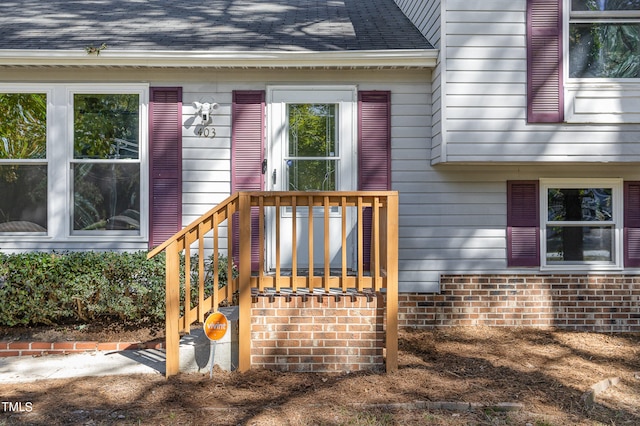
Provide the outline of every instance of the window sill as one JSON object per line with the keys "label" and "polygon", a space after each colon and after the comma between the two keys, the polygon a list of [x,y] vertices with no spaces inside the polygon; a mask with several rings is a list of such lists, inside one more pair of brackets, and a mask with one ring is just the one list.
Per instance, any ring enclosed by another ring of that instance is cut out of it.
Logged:
{"label": "window sill", "polygon": [[627,124],[640,123],[640,80],[626,81],[594,79],[575,79],[566,83],[564,92],[565,100],[565,122],[570,123]]}
{"label": "window sill", "polygon": [[624,268],[618,265],[567,265],[565,266],[556,265],[552,266],[541,266],[540,269],[541,272],[551,272],[574,273],[579,273],[602,272],[619,272],[624,270]]}

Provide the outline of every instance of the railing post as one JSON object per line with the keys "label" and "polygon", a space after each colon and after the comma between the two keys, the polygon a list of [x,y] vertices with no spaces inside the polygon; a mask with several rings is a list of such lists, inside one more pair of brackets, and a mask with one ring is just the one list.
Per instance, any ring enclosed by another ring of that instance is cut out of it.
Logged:
{"label": "railing post", "polygon": [[166,316],[165,320],[166,358],[166,363],[165,374],[167,378],[171,376],[179,373],[179,341],[180,337],[179,330],[180,304],[179,260],[178,245],[175,240],[166,248],[166,263],[165,267],[166,273]]}
{"label": "railing post", "polygon": [[239,258],[238,273],[239,295],[239,360],[238,371],[243,372],[248,371],[251,366],[251,335],[250,331],[251,311],[251,198],[249,194],[240,192],[238,201],[239,209]]}
{"label": "railing post", "polygon": [[385,255],[386,259],[387,276],[386,301],[386,372],[392,372],[397,371],[398,367],[398,240],[399,236],[398,231],[399,210],[398,203],[398,193],[387,196],[386,233],[386,251]]}

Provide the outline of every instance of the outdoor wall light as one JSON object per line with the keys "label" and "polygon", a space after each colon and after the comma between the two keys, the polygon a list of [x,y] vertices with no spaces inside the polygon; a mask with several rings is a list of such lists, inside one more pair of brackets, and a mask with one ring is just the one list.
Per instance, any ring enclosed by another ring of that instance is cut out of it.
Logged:
{"label": "outdoor wall light", "polygon": [[193,105],[196,109],[196,114],[200,115],[202,119],[203,124],[209,122],[214,109],[215,110],[218,109],[219,105],[218,103],[213,103],[205,102],[207,103],[194,102]]}

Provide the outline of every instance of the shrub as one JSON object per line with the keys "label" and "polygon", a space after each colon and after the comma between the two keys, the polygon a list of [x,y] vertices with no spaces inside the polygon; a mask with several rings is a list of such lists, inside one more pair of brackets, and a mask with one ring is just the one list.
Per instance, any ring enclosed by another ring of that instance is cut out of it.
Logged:
{"label": "shrub", "polygon": [[125,253],[105,252],[69,252],[59,253],[31,252],[16,254],[0,254],[0,299],[4,301],[0,306],[0,325],[12,326],[17,325],[58,324],[68,322],[90,322],[103,319],[158,322],[164,319],[165,288],[164,281],[164,256],[160,255],[150,260],[146,260],[146,252]]}
{"label": "shrub", "polygon": [[[147,261],[147,251],[133,253],[99,252],[34,252],[15,254],[0,254],[0,325],[6,326],[72,323],[88,323],[106,320],[116,320],[130,322],[162,322],[165,317],[165,259],[164,252]],[[194,255],[191,259],[191,295],[192,307],[198,301],[198,258]],[[210,297],[213,285],[213,255],[205,258],[205,297]],[[219,288],[227,283],[227,258],[219,255]],[[184,283],[184,257],[181,261],[181,282]],[[237,277],[237,268],[233,265],[233,275]],[[184,284],[180,294],[184,297]]]}

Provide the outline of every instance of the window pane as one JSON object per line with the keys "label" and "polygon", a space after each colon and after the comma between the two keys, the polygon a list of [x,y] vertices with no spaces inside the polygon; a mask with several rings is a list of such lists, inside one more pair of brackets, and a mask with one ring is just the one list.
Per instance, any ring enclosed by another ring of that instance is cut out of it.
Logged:
{"label": "window pane", "polygon": [[0,165],[0,232],[45,232],[47,227],[47,165]]}
{"label": "window pane", "polygon": [[74,178],[73,215],[73,230],[132,230],[139,231],[140,212],[140,169],[139,164],[107,164],[84,163],[73,165]]}
{"label": "window pane", "polygon": [[547,263],[552,263],[576,261],[585,262],[591,261],[600,262],[613,262],[613,227],[547,227],[546,250],[546,255]]}
{"label": "window pane", "polygon": [[599,23],[587,24],[571,24],[570,28],[569,51],[570,56],[569,65],[569,73],[571,78],[640,78],[640,24],[605,24]]}
{"label": "window pane", "polygon": [[640,0],[572,0],[572,11],[594,11],[617,10],[640,10]]}
{"label": "window pane", "polygon": [[550,188],[548,191],[548,221],[613,221],[612,202],[612,188]]}
{"label": "window pane", "polygon": [[47,105],[46,94],[0,93],[0,159],[41,159],[46,158],[46,112]]}
{"label": "window pane", "polygon": [[139,150],[139,96],[135,94],[75,94],[74,99],[74,159],[116,159],[120,158],[137,159]]}
{"label": "window pane", "polygon": [[336,105],[332,104],[291,104],[288,106],[289,112],[289,156],[302,157],[333,157],[337,156],[336,128]]}
{"label": "window pane", "polygon": [[332,191],[336,190],[336,160],[287,160],[288,170],[288,184],[289,190],[296,191],[311,191],[315,190],[328,191]]}

